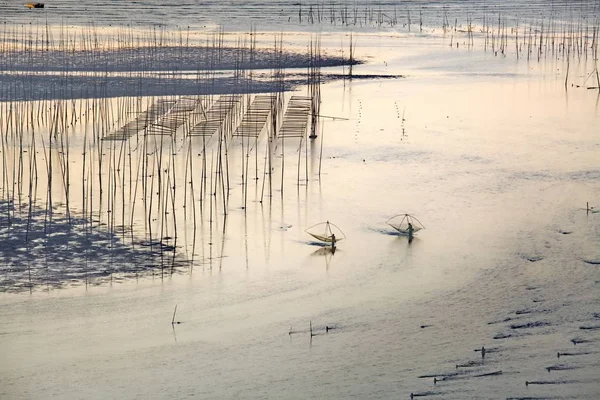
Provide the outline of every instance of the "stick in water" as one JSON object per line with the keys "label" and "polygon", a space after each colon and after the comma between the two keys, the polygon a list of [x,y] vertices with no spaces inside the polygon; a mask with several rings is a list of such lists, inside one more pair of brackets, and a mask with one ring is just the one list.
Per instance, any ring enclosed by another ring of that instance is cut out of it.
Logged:
{"label": "stick in water", "polygon": [[172,319],[172,325],[176,324],[175,323],[175,317],[177,309],[177,305],[176,304],[174,311]]}

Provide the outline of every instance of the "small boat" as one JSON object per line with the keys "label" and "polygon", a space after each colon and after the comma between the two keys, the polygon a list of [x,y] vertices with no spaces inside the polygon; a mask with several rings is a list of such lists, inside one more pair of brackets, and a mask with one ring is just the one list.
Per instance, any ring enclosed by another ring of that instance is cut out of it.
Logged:
{"label": "small boat", "polygon": [[403,235],[409,235],[409,223],[413,226],[413,234],[425,228],[422,223],[415,217],[409,214],[400,214],[395,216],[394,216],[387,221],[388,226],[389,225]]}
{"label": "small boat", "polygon": [[332,243],[335,234],[335,241],[337,242],[347,237],[345,235],[341,230],[341,229],[334,224],[327,221],[315,225],[307,229],[306,228],[306,232],[318,240],[327,243]]}
{"label": "small boat", "polygon": [[29,2],[24,5],[30,9],[37,8],[44,8],[44,3],[34,2]]}

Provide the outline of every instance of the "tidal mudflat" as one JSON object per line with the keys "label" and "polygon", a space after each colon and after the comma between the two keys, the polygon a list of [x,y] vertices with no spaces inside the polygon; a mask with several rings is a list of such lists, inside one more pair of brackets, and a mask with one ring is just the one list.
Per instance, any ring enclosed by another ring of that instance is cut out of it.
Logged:
{"label": "tidal mudflat", "polygon": [[[216,7],[199,21],[183,20],[199,6],[185,3],[186,14],[150,2],[129,19],[110,4],[93,3],[101,24],[92,27],[79,11],[62,22],[58,17],[63,3],[47,4],[46,15],[11,6],[2,30],[0,129],[2,135],[0,201],[0,398],[412,398],[555,398],[596,399],[600,394],[600,219],[600,163],[598,53],[598,3],[533,2],[529,5],[426,2],[399,2],[388,7],[320,4],[291,5],[248,5],[247,13]],[[315,242],[304,230],[329,219],[346,234],[334,251]],[[424,225],[411,243],[385,223],[392,216],[404,213],[415,215]],[[114,12],[125,19],[108,26]],[[154,16],[162,26],[150,26]]]}

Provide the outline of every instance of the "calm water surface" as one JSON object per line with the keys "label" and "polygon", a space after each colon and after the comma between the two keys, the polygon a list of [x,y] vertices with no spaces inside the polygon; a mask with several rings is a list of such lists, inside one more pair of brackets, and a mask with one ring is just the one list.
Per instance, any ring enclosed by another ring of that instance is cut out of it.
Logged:
{"label": "calm water surface", "polygon": [[[406,78],[368,81],[346,80],[323,85],[321,114],[340,118],[324,120],[320,140],[324,141],[321,176],[318,180],[319,140],[301,152],[301,168],[309,171],[310,181],[296,185],[297,140],[280,144],[289,166],[283,192],[277,187],[269,201],[259,203],[262,181],[254,183],[244,212],[241,187],[232,189],[228,217],[217,212],[212,225],[204,218],[194,267],[162,279],[157,275],[65,289],[39,288],[33,294],[3,293],[0,305],[0,397],[5,398],[341,398],[409,398],[411,393],[442,399],[487,398],[565,398],[594,399],[599,397],[600,279],[600,214],[586,214],[585,202],[598,206],[600,189],[600,152],[598,92],[581,88],[565,90],[559,63],[530,63],[470,50],[450,48],[444,40],[402,40],[376,35],[358,37],[356,53],[370,61],[355,72],[401,74]],[[347,235],[334,254],[312,244],[304,229],[325,219],[335,222]],[[394,236],[385,222],[392,215],[407,212],[417,215],[426,227],[409,246],[405,237]],[[232,171],[240,171],[244,152],[239,141],[230,150]],[[178,224],[183,243],[190,239],[191,225]],[[175,303],[180,324],[170,325]],[[488,348],[484,359],[476,349]],[[232,175],[233,182],[239,186],[241,177]]]}
{"label": "calm water surface", "polygon": [[526,3],[517,0],[501,1],[469,0],[465,1],[426,1],[404,0],[381,1],[369,0],[358,3],[353,1],[329,1],[295,2],[276,0],[257,1],[247,0],[238,0],[226,2],[211,0],[159,1],[153,0],[124,2],[116,0],[93,1],[83,0],[75,2],[68,0],[56,0],[45,2],[45,8],[30,10],[17,0],[3,0],[0,4],[0,21],[20,24],[37,23],[43,25],[90,25],[97,26],[138,25],[144,27],[155,25],[192,29],[222,25],[228,30],[248,30],[251,26],[261,29],[276,27],[275,31],[284,30],[311,30],[324,28],[342,31],[349,28],[382,27],[389,26],[392,19],[397,19],[396,27],[408,27],[409,23],[417,28],[422,21],[424,25],[437,26],[445,22],[453,26],[456,19],[465,24],[467,16],[476,21],[492,15],[523,21],[535,21],[552,17],[571,17],[582,14],[591,20],[597,18],[600,7],[597,0],[533,0]]}

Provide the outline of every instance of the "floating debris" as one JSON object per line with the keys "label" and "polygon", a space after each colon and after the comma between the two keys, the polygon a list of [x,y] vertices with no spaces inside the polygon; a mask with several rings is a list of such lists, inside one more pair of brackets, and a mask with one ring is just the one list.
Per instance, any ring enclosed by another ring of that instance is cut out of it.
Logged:
{"label": "floating debris", "polygon": [[557,354],[557,358],[559,358],[562,356],[576,356],[592,354],[589,352],[558,352]]}
{"label": "floating debris", "polygon": [[595,340],[587,339],[573,338],[575,339],[571,339],[571,342],[575,345],[580,344],[593,342]]}
{"label": "floating debris", "polygon": [[[444,379],[454,377],[465,374],[461,372],[449,372],[447,373],[428,374],[417,376],[421,379],[426,378],[440,378]],[[440,380],[442,379],[437,379]]]}
{"label": "floating debris", "polygon": [[580,368],[576,366],[572,366],[561,364],[550,366],[545,368],[548,372],[555,371],[570,370]]}
{"label": "floating debris", "polygon": [[277,228],[278,231],[286,231],[292,227],[292,226],[293,225],[284,223],[280,225]]}
{"label": "floating debris", "polygon": [[526,329],[540,327],[549,326],[550,324],[549,322],[543,321],[534,321],[536,322],[531,322],[523,324],[516,324],[510,325],[511,330],[512,329]]}
{"label": "floating debris", "polygon": [[515,313],[515,314],[520,315],[525,314],[529,314],[533,312],[530,310],[517,310]]}
{"label": "floating debris", "polygon": [[552,311],[547,309],[536,310],[526,309],[522,309],[524,310],[519,310],[515,311],[516,316],[517,315],[535,314],[544,313],[548,313]]}
{"label": "floating debris", "polygon": [[486,373],[481,374],[473,375],[473,377],[482,377],[493,376],[502,375],[503,372],[500,370],[498,371],[497,371]]}
{"label": "floating debris", "polygon": [[24,5],[30,9],[35,9],[44,8],[44,3],[34,2],[29,2]]}
{"label": "floating debris", "polygon": [[508,317],[502,320],[494,321],[492,321],[487,323],[488,325],[492,325],[496,324],[509,322],[512,321],[516,320],[519,318]]}
{"label": "floating debris", "polygon": [[468,368],[481,366],[484,364],[483,361],[479,361],[479,360],[477,361],[470,361],[466,363],[456,365],[456,369],[461,368]]}
{"label": "floating debris", "polygon": [[580,326],[579,329],[584,330],[600,330],[600,326]]}
{"label": "floating debris", "polygon": [[415,397],[422,397],[438,395],[441,393],[439,392],[428,391],[426,392],[422,392],[412,393],[410,394],[410,398],[413,399]]}
{"label": "floating debris", "polygon": [[512,337],[512,336],[513,335],[504,333],[501,333],[497,334],[492,338],[497,340],[500,339],[504,339]]}
{"label": "floating debris", "polygon": [[505,400],[550,400],[553,398],[545,397],[510,397]]}
{"label": "floating debris", "polygon": [[526,381],[526,386],[533,385],[550,385],[565,384],[569,384],[578,383],[578,381],[574,380],[560,380],[556,381]]}
{"label": "floating debris", "polygon": [[531,262],[535,262],[543,260],[543,257],[539,256],[525,256],[524,258],[529,261]]}

